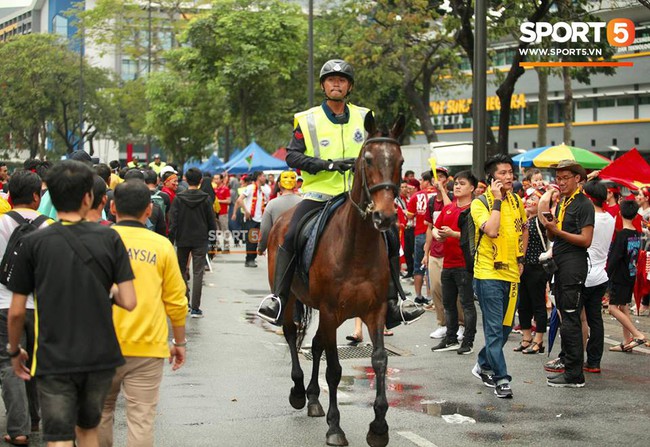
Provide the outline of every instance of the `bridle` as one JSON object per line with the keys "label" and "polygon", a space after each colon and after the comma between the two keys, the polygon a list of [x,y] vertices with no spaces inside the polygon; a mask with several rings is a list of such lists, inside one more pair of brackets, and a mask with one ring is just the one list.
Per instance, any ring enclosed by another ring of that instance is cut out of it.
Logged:
{"label": "bridle", "polygon": [[[396,197],[399,195],[399,186],[391,181],[378,183],[369,187],[368,184],[366,174],[366,162],[364,154],[366,146],[373,143],[387,143],[399,146],[401,144],[396,139],[388,137],[375,137],[373,138],[368,138],[364,143],[361,149],[360,156],[361,154],[360,173],[364,195],[361,202],[358,204],[352,199],[351,192],[351,188],[348,188],[348,197],[363,219],[374,210],[375,205],[372,199],[372,193],[382,189],[387,190],[392,190]],[[366,205],[364,210],[362,206]]]}

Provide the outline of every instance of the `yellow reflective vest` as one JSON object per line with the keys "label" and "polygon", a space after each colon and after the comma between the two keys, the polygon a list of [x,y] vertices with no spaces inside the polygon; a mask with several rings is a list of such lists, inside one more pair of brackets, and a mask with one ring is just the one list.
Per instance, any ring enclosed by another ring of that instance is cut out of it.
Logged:
{"label": "yellow reflective vest", "polygon": [[[349,121],[345,124],[333,124],[320,105],[295,115],[294,127],[299,125],[304,137],[306,148],[305,155],[325,160],[335,160],[347,158],[356,158],[359,154],[365,138],[364,121],[369,109],[347,104],[349,111]],[[311,193],[330,196],[335,196],[347,190],[348,178],[351,174],[342,175],[337,172],[322,171],[315,174],[310,174],[303,171],[301,175],[304,180],[302,189],[308,199]]]}

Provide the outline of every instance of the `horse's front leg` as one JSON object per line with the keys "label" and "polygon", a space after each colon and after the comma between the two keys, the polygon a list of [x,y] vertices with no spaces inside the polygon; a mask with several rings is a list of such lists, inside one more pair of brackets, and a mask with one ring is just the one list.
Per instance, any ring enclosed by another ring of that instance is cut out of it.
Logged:
{"label": "horse's front leg", "polygon": [[321,417],[326,415],[319,401],[320,389],[319,380],[318,382],[319,374],[320,360],[324,349],[321,337],[320,326],[312,341],[312,349],[313,363],[311,379],[307,388],[308,410],[308,416],[313,417]]}
{"label": "horse's front leg", "polygon": [[291,389],[289,399],[291,406],[296,409],[300,409],[304,408],[306,401],[304,382],[304,375],[300,365],[297,348],[297,327],[293,320],[293,309],[295,305],[295,299],[289,299],[287,305],[287,309],[285,309],[284,317],[283,330],[285,339],[289,347],[292,363],[291,375],[294,385]]}
{"label": "horse's front leg", "polygon": [[367,443],[372,447],[383,447],[387,445],[389,441],[388,426],[386,419],[388,404],[386,396],[386,385],[385,385],[387,365],[387,355],[384,344],[384,337],[383,333],[385,320],[385,310],[383,311],[378,311],[368,316],[366,323],[373,344],[372,365],[375,373],[376,389],[376,398],[374,404],[375,418],[370,424],[367,436]]}
{"label": "horse's front leg", "polygon": [[329,426],[326,437],[327,445],[336,446],[347,446],[348,442],[344,433],[340,426],[340,414],[337,401],[337,390],[341,379],[342,369],[339,360],[337,348],[336,337],[337,324],[334,317],[326,311],[321,310],[319,329],[324,347],[327,361],[326,376],[329,392],[329,407],[327,415],[327,422]]}

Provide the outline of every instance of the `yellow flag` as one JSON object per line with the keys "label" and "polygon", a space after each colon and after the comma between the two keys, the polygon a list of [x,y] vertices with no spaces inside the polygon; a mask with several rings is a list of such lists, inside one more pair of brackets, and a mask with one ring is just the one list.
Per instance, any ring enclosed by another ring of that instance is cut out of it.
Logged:
{"label": "yellow flag", "polygon": [[430,163],[433,174],[434,181],[437,183],[438,179],[437,174],[437,164],[436,159],[432,157],[428,159],[429,163]]}

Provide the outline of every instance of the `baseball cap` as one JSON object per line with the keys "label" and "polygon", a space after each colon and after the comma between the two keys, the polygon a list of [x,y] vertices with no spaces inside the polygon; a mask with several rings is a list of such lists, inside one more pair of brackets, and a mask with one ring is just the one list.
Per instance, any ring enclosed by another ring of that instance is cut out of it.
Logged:
{"label": "baseball cap", "polygon": [[281,173],[279,181],[281,187],[285,189],[291,189],[295,188],[297,175],[294,171],[285,171]]}
{"label": "baseball cap", "polygon": [[173,174],[178,174],[178,173],[172,166],[168,165],[164,167],[163,167],[160,172],[160,176],[162,177],[165,173],[170,172],[175,173]]}

